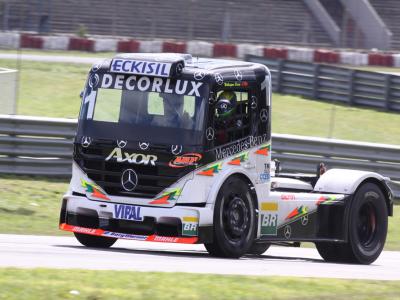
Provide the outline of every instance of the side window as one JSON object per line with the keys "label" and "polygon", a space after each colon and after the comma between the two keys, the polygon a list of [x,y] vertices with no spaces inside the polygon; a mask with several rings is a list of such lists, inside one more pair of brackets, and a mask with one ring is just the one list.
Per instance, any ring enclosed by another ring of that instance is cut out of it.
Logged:
{"label": "side window", "polygon": [[250,135],[250,123],[249,94],[247,91],[221,91],[217,93],[214,115],[214,119],[215,137],[214,146],[218,146],[236,141]]}

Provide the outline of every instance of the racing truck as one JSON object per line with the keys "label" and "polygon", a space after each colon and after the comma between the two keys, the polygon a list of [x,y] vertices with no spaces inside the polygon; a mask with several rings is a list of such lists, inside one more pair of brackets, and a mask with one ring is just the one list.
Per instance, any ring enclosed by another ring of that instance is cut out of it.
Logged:
{"label": "racing truck", "polygon": [[322,163],[315,174],[286,174],[281,172],[278,163],[271,159],[271,74],[266,66],[255,63],[219,59],[197,58],[187,54],[161,53],[125,53],[93,65],[81,95],[82,101],[74,145],[71,181],[67,193],[63,196],[59,225],[60,229],[72,232],[80,243],[88,247],[109,248],[119,239],[172,243],[203,244],[211,256],[237,258],[247,254],[260,255],[272,244],[295,246],[302,242],[313,242],[324,260],[330,262],[369,264],[376,260],[384,247],[388,225],[388,216],[393,216],[393,198],[388,178],[373,172],[344,169],[326,169]]}

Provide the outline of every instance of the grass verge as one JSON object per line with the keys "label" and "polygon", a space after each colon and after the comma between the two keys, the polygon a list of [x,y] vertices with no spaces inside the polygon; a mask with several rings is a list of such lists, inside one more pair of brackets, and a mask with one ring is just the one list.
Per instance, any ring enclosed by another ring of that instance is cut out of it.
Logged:
{"label": "grass verge", "polygon": [[[62,196],[66,191],[68,187],[68,183],[64,181],[51,180],[42,178],[19,177],[9,176],[0,176],[0,183],[1,196],[0,207],[0,233],[34,234],[47,235],[71,235],[58,229],[58,220]],[[389,230],[385,250],[400,250],[400,206],[395,206],[394,217],[389,218]]]}
{"label": "grass verge", "polygon": [[334,299],[393,299],[397,297],[400,285],[399,281],[379,281],[324,279],[317,279],[278,277],[206,275],[175,273],[150,273],[111,271],[63,270],[41,269],[31,269],[23,270],[11,268],[0,269],[0,299],[133,299],[227,299],[231,300],[240,299]]}

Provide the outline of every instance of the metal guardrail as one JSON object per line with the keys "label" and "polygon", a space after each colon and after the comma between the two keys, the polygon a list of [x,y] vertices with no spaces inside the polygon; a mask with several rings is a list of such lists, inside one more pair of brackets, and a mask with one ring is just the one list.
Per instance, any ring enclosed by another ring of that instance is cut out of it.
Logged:
{"label": "metal guardrail", "polygon": [[[0,115],[0,173],[24,175],[34,175],[67,177],[71,176],[71,158],[73,149],[72,142],[78,121],[74,120]],[[393,180],[400,181],[400,146],[354,142],[339,140],[279,134],[272,134],[272,140],[273,158],[279,159],[282,163],[283,171],[309,173],[314,173],[319,162],[325,162],[330,168],[334,167],[374,171],[389,177]]]}
{"label": "metal guardrail", "polygon": [[266,65],[271,70],[273,91],[278,93],[299,95],[309,98],[327,101],[333,101],[345,103],[351,105],[361,105],[395,111],[400,111],[400,76],[389,74],[351,69],[347,68],[321,64],[282,60],[269,59],[252,55],[248,55],[245,60],[260,63]]}

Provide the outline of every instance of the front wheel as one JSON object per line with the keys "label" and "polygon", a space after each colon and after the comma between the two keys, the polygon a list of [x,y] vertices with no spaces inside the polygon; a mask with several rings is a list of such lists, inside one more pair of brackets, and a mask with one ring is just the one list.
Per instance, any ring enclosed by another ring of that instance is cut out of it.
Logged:
{"label": "front wheel", "polygon": [[112,246],[117,240],[116,238],[103,237],[99,236],[90,235],[78,233],[74,233],[75,236],[79,242],[83,245],[88,247],[99,248],[108,248]]}
{"label": "front wheel", "polygon": [[222,186],[217,197],[214,209],[214,219],[213,242],[204,245],[211,255],[221,257],[238,258],[247,253],[253,243],[256,231],[256,212],[248,184],[236,176],[233,176],[228,178]]}
{"label": "front wheel", "polygon": [[249,250],[246,252],[249,254],[257,255],[261,255],[266,252],[269,248],[270,247],[270,243],[263,243],[257,242],[259,243],[253,243]]}
{"label": "front wheel", "polygon": [[383,249],[386,239],[388,223],[388,213],[384,195],[378,186],[372,183],[366,183],[359,188],[354,197],[351,207],[348,234],[348,243],[334,243],[320,242],[315,244],[320,254],[326,261],[339,262],[345,262],[361,264],[369,264],[375,261],[379,256]]}

